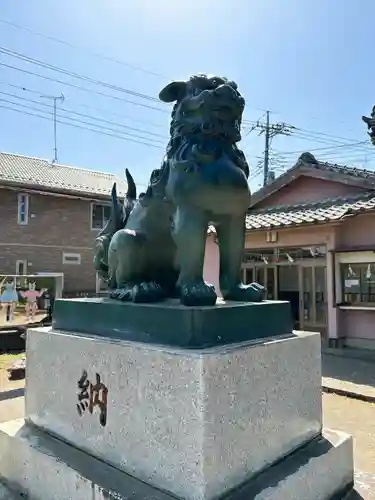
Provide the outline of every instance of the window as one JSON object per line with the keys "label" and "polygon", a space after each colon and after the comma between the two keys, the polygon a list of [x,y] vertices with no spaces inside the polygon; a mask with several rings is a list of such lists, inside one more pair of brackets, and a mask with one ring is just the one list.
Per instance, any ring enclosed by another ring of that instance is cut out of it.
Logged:
{"label": "window", "polygon": [[28,274],[27,267],[27,261],[25,260],[17,260],[16,263],[16,275],[26,275]]}
{"label": "window", "polygon": [[80,265],[81,263],[81,255],[76,253],[69,253],[63,252],[63,259],[62,257],[63,262],[62,263],[66,265]]}
{"label": "window", "polygon": [[357,305],[365,303],[375,303],[375,262],[368,262],[366,263],[343,263],[340,265],[341,269],[342,289],[342,303],[349,305]]}
{"label": "window", "polygon": [[26,225],[28,224],[29,212],[29,195],[20,193],[18,195],[18,224],[22,225]]}
{"label": "window", "polygon": [[110,218],[111,210],[110,205],[93,203],[91,206],[91,229],[98,230],[102,229]]}

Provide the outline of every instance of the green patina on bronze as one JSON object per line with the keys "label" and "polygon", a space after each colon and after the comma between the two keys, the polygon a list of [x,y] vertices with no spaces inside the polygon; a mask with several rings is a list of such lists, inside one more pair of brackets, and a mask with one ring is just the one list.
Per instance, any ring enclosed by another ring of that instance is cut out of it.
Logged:
{"label": "green patina on bronze", "polygon": [[362,116],[362,119],[366,124],[368,128],[368,135],[370,136],[372,144],[375,145],[375,106],[373,106],[372,111],[370,117]]}
{"label": "green patina on bronze", "polygon": [[265,301],[250,304],[240,303],[190,308],[180,305],[177,300],[151,304],[141,304],[116,301],[105,298],[95,299],[61,299],[56,301],[53,320],[53,328],[63,332],[80,333],[115,339],[165,345],[184,348],[204,348],[272,337],[292,334],[293,326],[289,301]]}
{"label": "green patina on bronze", "polygon": [[170,139],[161,168],[153,171],[147,191],[136,200],[136,188],[130,173],[126,172],[129,190],[124,204],[118,200],[115,185],[112,194],[112,214],[110,220],[97,239],[94,263],[97,271],[108,281],[111,298],[135,302],[155,302],[168,297],[178,297],[184,306],[209,306],[215,304],[217,297],[214,287],[202,280],[207,228],[210,223],[216,228],[220,253],[220,288],[225,300],[252,302],[263,301],[265,288],[255,283],[245,286],[241,281],[241,268],[245,236],[245,217],[251,198],[248,183],[249,168],[244,153],[236,146],[241,137],[240,129],[245,102],[234,82],[222,77],[212,77],[197,75],[186,81],[173,81],[161,91],[159,97],[163,102],[174,102],[170,130]]}

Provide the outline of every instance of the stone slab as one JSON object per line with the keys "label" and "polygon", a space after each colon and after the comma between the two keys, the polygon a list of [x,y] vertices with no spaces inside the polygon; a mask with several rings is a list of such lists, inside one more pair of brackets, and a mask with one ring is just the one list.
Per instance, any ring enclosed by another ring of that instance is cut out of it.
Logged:
{"label": "stone slab", "polygon": [[[295,336],[229,345],[200,350],[169,348],[103,338],[62,334],[47,328],[29,330],[27,338],[26,417],[39,426],[97,457],[157,487],[190,500],[214,497],[244,481],[320,433],[322,424],[320,334],[299,332]],[[98,407],[79,416],[77,409],[77,381],[86,369],[90,380],[94,382],[97,373],[108,389],[107,425],[100,424]]]}
{"label": "stone slab", "polygon": [[[4,482],[25,497],[37,500],[86,500],[90,499],[101,500],[172,500],[177,498],[148,485],[41,431],[34,427],[20,420],[5,423],[0,426],[0,473]],[[352,487],[353,475],[352,442],[350,437],[331,431],[324,431],[323,436],[313,440],[311,442],[255,478],[220,498],[223,500],[341,500]],[[18,500],[18,494],[13,496],[3,496],[4,500]],[[182,500],[188,497],[176,497]],[[186,475],[190,474],[187,466]]]}
{"label": "stone slab", "polygon": [[292,333],[293,325],[290,303],[285,301],[265,301],[258,303],[219,303],[213,307],[184,307],[177,300],[151,304],[142,304],[123,302],[107,298],[85,298],[81,299],[59,299],[55,302],[53,320],[54,329],[72,332],[79,332],[100,336],[140,342],[161,344],[187,348],[201,348]]}

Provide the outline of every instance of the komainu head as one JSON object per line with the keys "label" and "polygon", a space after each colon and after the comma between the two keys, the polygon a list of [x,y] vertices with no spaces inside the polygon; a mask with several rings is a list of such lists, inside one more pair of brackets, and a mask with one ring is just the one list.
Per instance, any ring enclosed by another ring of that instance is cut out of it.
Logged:
{"label": "komainu head", "polygon": [[225,153],[248,175],[248,165],[242,152],[237,148],[236,143],[241,140],[241,120],[246,102],[238,90],[236,83],[223,77],[200,74],[191,77],[186,81],[173,81],[160,91],[159,97],[162,101],[175,103],[172,113],[170,132],[171,138],[167,151],[167,157],[176,156],[176,160],[187,160],[190,155],[189,152],[196,152],[202,159],[207,151],[208,159],[213,155],[218,157]]}
{"label": "komainu head", "polygon": [[202,75],[196,75],[185,81],[175,81],[167,85],[159,94],[160,99],[165,102],[176,102],[172,116],[171,135],[202,135],[206,137],[219,137],[236,143],[241,139],[240,130],[241,120],[245,105],[245,101],[239,92],[236,83],[223,77]]}

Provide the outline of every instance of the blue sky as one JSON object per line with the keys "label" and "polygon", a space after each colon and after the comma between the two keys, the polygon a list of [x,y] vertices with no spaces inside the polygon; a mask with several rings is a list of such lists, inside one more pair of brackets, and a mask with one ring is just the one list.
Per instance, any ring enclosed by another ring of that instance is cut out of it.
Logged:
{"label": "blue sky", "polygon": [[[361,114],[368,114],[375,101],[375,69],[372,59],[372,49],[375,3],[371,0],[210,0],[190,0],[186,2],[175,0],[67,0],[61,2],[2,0],[0,10],[0,47],[79,74],[152,97],[171,79],[185,78],[196,72],[214,73],[227,76],[237,81],[247,103],[244,119],[248,122],[256,121],[270,108],[272,122],[285,122],[297,127],[292,136],[278,136],[272,141],[274,167],[279,170],[292,165],[303,150],[312,150],[317,157],[327,161],[374,168],[375,150],[370,144],[355,144],[367,140],[366,129],[361,120]],[[102,134],[58,123],[59,162],[120,174],[128,167],[139,184],[145,184],[152,169],[159,166],[167,139],[170,106],[76,79],[0,53],[0,63],[24,70],[20,71],[0,65],[0,151],[53,159],[53,130],[51,121],[26,114],[38,114],[50,119],[50,101],[39,96],[66,94],[59,117],[79,126],[93,128]],[[250,123],[245,124],[242,145],[252,168],[251,186],[256,189],[261,181],[257,165],[263,153],[263,137],[249,131]],[[1,19],[46,36],[39,36],[5,23]],[[55,37],[67,43],[58,43],[46,37]],[[59,83],[42,78],[40,75],[65,82]],[[145,142],[149,145],[131,142],[125,138]],[[100,53],[112,59],[100,58],[93,53]],[[83,87],[78,89],[66,83]],[[121,136],[116,138],[102,133]],[[36,76],[23,71],[35,72]]]}

